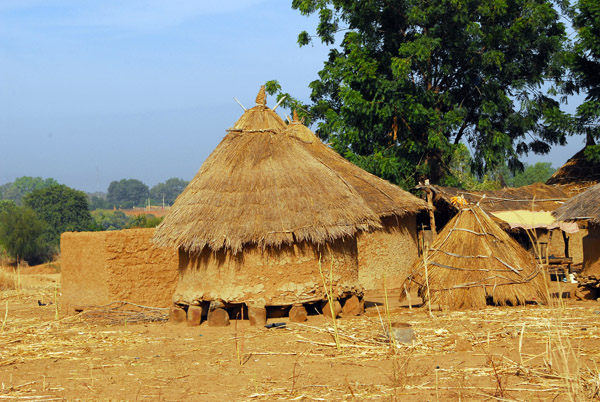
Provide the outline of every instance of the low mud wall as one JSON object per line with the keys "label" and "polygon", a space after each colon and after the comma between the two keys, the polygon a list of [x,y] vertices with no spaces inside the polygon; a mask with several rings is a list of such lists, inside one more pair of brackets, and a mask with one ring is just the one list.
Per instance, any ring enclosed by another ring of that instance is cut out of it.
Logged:
{"label": "low mud wall", "polygon": [[172,297],[178,281],[178,256],[175,250],[157,248],[150,242],[155,229],[128,229],[128,230],[97,232],[64,233],[61,237],[61,287],[62,291],[61,304],[63,311],[70,313],[74,311],[107,304],[116,301],[125,301],[150,307],[169,307],[172,303]]}
{"label": "low mud wall", "polygon": [[358,238],[358,254],[359,280],[362,286],[367,290],[383,289],[384,277],[387,289],[400,288],[407,276],[410,268],[418,255],[417,231],[416,226],[416,215],[410,215],[403,218],[391,217],[382,218],[385,229],[366,233],[361,233]]}

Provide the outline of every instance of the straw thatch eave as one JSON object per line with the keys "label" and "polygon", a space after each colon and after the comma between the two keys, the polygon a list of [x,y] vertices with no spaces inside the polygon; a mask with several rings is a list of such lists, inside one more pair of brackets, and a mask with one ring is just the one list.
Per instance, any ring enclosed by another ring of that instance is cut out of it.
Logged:
{"label": "straw thatch eave", "polygon": [[295,139],[322,164],[335,173],[361,196],[369,206],[379,217],[392,216],[404,217],[409,214],[414,214],[427,208],[426,203],[403,189],[364,170],[345,159],[335,151],[321,142],[319,138],[308,128],[298,120],[294,112],[294,119],[286,130],[287,135]]}
{"label": "straw thatch eave", "polygon": [[471,204],[478,204],[488,214],[493,212],[504,211],[529,210],[534,211],[553,211],[563,204],[568,198],[567,194],[559,188],[541,183],[535,183],[530,185],[514,188],[506,188],[495,190],[469,191],[456,188],[437,186],[432,185],[428,187],[434,192],[434,203],[443,202],[449,208],[457,212],[461,208],[454,204],[450,201],[454,197],[462,196]]}
{"label": "straw thatch eave", "polygon": [[497,305],[511,305],[522,304],[533,297],[542,303],[545,299],[540,275],[533,257],[522,248],[505,232],[499,228],[483,210],[476,206],[463,209],[447,224],[427,251],[427,273],[424,259],[420,259],[414,263],[407,281],[408,286],[418,286],[421,297],[427,297],[426,287],[428,282],[431,302],[455,308],[469,308],[486,306],[488,297]]}
{"label": "straw thatch eave", "polygon": [[381,228],[380,219],[355,189],[340,178],[338,174],[321,163],[297,141],[283,133],[284,123],[262,100],[259,92],[256,107],[247,110],[203,164],[198,173],[178,198],[168,214],[157,229],[154,240],[159,246],[174,247],[194,254],[209,246],[213,250],[227,249],[237,254],[246,245],[258,245],[262,247],[276,247],[297,242],[322,244],[341,238],[353,236],[358,232]]}
{"label": "straw thatch eave", "polygon": [[557,220],[566,221],[587,220],[594,224],[600,224],[600,202],[598,201],[600,198],[600,183],[589,188],[585,191],[569,199],[566,203],[556,210],[553,214]]}

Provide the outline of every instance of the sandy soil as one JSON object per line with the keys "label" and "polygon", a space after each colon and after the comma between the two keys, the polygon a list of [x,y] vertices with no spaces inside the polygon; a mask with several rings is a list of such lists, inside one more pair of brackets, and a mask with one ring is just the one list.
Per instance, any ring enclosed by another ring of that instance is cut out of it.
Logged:
{"label": "sandy soil", "polygon": [[[341,348],[334,343],[332,322],[321,316],[311,316],[305,324],[287,323],[285,328],[271,329],[250,327],[247,321],[235,321],[227,328],[191,327],[164,322],[131,323],[141,315],[128,315],[104,309],[81,315],[55,318],[60,274],[21,275],[21,289],[0,292],[0,400],[31,401],[235,401],[280,400],[358,401],[369,400],[400,401],[565,401],[598,399],[600,346],[600,303],[567,300],[564,305],[549,307],[531,306],[447,312],[401,307],[391,294],[390,313],[386,315],[382,294],[369,294],[370,306],[364,316],[338,320]],[[410,323],[416,336],[415,344],[394,346],[386,337],[383,328],[390,322]],[[287,322],[285,317],[268,322]]]}

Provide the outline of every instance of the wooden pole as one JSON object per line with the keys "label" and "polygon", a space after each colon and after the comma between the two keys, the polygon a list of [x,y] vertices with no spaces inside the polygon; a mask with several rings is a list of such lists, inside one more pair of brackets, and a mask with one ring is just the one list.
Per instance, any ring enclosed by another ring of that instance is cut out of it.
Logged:
{"label": "wooden pole", "polygon": [[427,202],[429,209],[430,226],[432,233],[432,239],[435,239],[437,233],[434,213],[433,198],[433,193],[429,184],[429,180],[426,180],[425,184],[426,186],[426,190]]}

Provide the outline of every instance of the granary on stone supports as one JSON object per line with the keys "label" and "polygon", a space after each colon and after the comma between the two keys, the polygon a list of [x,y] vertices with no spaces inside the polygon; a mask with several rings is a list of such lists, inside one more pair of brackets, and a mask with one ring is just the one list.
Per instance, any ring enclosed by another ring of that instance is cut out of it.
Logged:
{"label": "granary on stone supports", "polygon": [[381,220],[383,228],[379,230],[361,231],[357,236],[359,276],[360,283],[367,290],[399,287],[407,277],[409,268],[418,256],[417,231],[416,219],[418,212],[425,210],[426,206],[423,201],[389,182],[369,173],[350,162],[324,143],[308,128],[302,123],[294,112],[294,118],[287,128],[286,133],[301,144],[313,157],[337,175],[358,193]]}
{"label": "granary on stone supports", "polygon": [[[198,173],[179,197],[157,230],[153,240],[160,246],[178,249],[180,279],[173,298],[175,305],[188,309],[188,320],[191,306],[202,315],[208,311],[209,325],[212,311],[244,312],[245,305],[252,321],[252,314],[261,315],[264,322],[265,307],[284,306],[305,306],[311,303],[319,304],[327,299],[326,286],[331,297],[345,303],[362,297],[363,289],[359,279],[359,251],[356,240],[360,233],[385,229],[385,216],[402,218],[425,207],[417,198],[390,191],[381,197],[400,198],[407,205],[404,209],[400,206],[386,214],[371,205],[366,193],[385,188],[374,186],[372,178],[343,176],[342,169],[333,166],[331,157],[318,158],[319,152],[312,149],[308,142],[286,129],[286,124],[266,103],[265,88],[261,88],[254,107],[245,112],[203,164]],[[373,190],[361,191],[359,183],[367,188],[373,185]]]}
{"label": "granary on stone supports", "polygon": [[[600,184],[596,184],[585,191],[570,199],[563,205],[554,212],[556,219],[563,221],[573,221],[577,222],[584,227],[587,226],[587,234],[583,239],[583,269],[581,272],[581,278],[587,278],[594,277],[593,281],[595,285],[600,284],[600,204],[598,201],[600,198]],[[588,281],[584,279],[580,283]]]}
{"label": "granary on stone supports", "polygon": [[526,251],[491,219],[478,205],[469,205],[462,199],[457,204],[459,211],[445,226],[432,243],[425,248],[423,256],[414,263],[405,285],[407,296],[412,289],[417,289],[424,302],[444,308],[454,309],[483,307],[488,304],[505,305],[523,304],[528,301],[545,302],[544,279],[541,271],[532,255]]}

